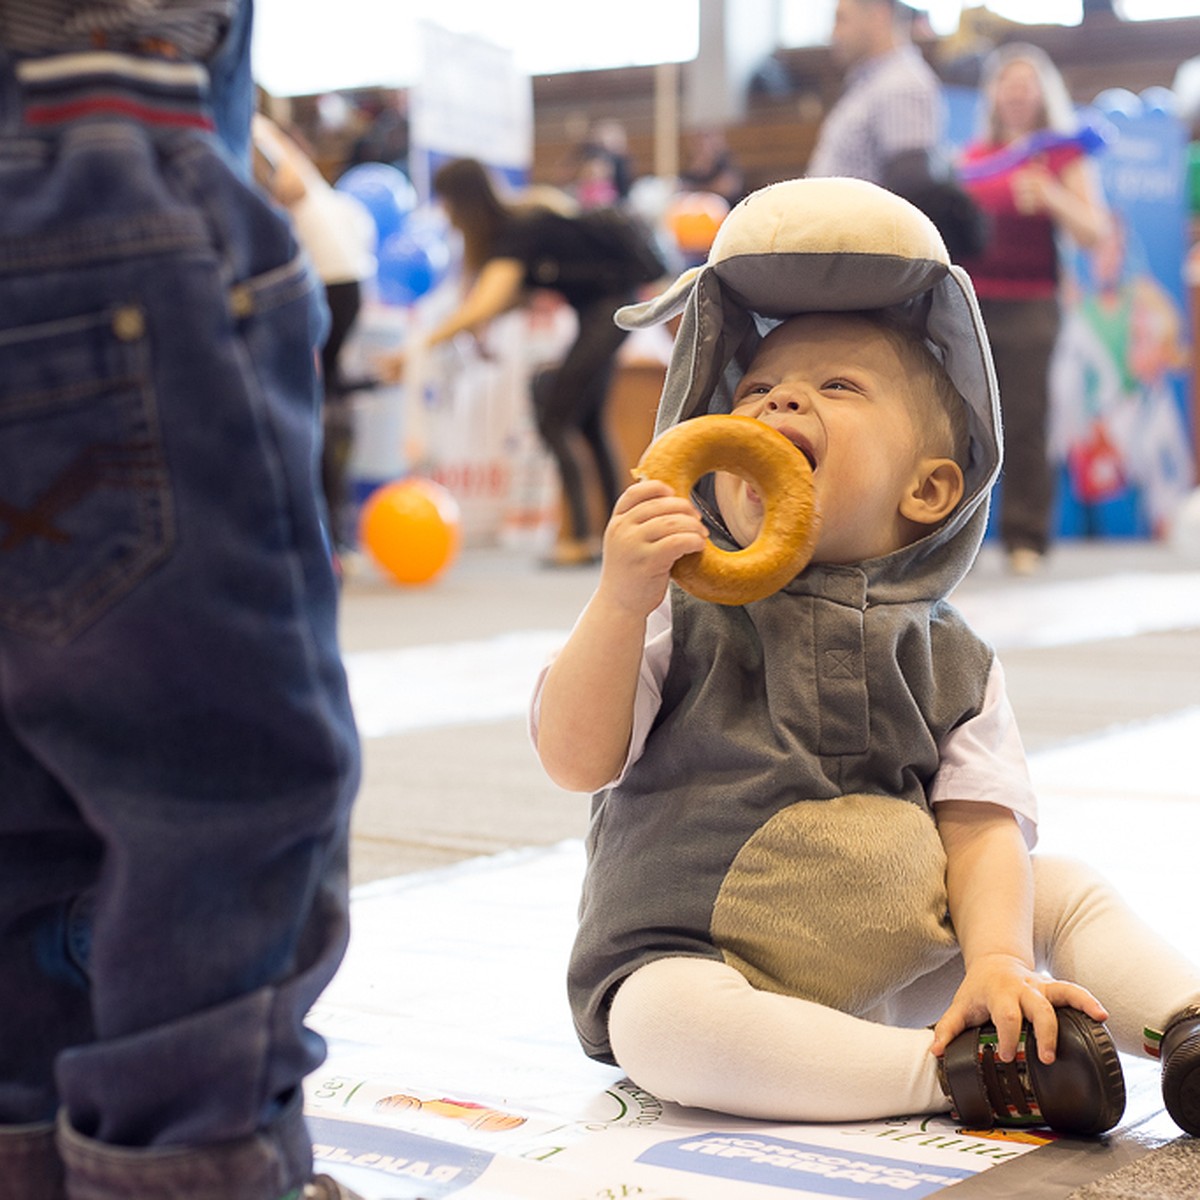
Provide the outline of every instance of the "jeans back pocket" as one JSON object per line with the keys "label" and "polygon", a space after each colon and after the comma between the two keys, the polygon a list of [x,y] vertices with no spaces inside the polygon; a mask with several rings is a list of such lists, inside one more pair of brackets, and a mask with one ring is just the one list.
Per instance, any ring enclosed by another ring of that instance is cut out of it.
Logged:
{"label": "jeans back pocket", "polygon": [[0,331],[0,623],[14,631],[53,644],[66,644],[131,590],[169,554],[174,537],[169,484],[150,375],[145,313],[136,304],[117,305],[93,313]]}

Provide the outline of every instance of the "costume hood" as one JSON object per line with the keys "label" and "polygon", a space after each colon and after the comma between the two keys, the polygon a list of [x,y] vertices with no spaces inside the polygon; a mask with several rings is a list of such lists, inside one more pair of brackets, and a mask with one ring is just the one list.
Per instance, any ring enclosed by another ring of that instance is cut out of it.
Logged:
{"label": "costume hood", "polygon": [[969,569],[985,533],[989,495],[1001,463],[1001,430],[995,372],[978,304],[968,274],[953,264],[933,223],[913,205],[875,184],[847,178],[817,178],[778,182],[746,196],[722,223],[705,264],[685,272],[664,293],[647,302],[618,310],[616,321],[626,329],[642,328],[682,315],[658,410],[655,434],[678,422],[701,414],[730,412],[736,387],[762,338],[782,320],[803,313],[893,308],[918,329],[964,399],[969,410],[970,454],[963,500],[947,522],[912,545],[863,566],[877,595],[898,588],[911,596],[913,572],[923,577],[918,588],[925,596],[946,595]]}

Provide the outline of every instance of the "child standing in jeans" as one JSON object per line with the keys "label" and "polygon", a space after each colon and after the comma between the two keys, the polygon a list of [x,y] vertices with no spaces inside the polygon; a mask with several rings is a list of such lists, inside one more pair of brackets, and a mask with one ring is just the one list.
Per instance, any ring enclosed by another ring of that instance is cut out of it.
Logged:
{"label": "child standing in jeans", "polygon": [[347,822],[358,775],[358,748],[336,641],[334,576],[318,505],[318,392],[312,357],[323,327],[313,279],[285,220],[247,183],[249,0],[177,0],[173,3],[5,0],[0,24],[0,1193],[8,1200],[270,1200],[345,1197],[333,1180],[314,1177],[300,1084],[325,1053],[303,1018],[338,966],[347,940]]}

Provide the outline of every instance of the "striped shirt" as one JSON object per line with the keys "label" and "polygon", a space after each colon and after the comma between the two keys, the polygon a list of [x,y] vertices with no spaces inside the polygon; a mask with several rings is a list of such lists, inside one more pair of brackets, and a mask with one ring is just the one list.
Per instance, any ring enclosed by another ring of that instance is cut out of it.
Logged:
{"label": "striped shirt", "polygon": [[938,79],[915,46],[908,44],[856,66],[848,75],[845,92],[826,117],[806,172],[811,176],[847,176],[882,184],[885,165],[899,154],[913,150],[935,148],[939,143],[944,125],[944,108]]}
{"label": "striped shirt", "polygon": [[198,61],[207,59],[220,43],[240,0],[0,0],[0,45],[19,54],[39,54],[86,49],[171,52],[173,56]]}

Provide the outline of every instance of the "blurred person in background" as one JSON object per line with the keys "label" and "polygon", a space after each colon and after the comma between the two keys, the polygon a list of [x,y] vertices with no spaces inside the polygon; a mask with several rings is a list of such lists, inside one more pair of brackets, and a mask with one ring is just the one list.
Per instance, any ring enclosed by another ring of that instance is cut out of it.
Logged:
{"label": "blurred person in background", "polygon": [[679,176],[679,189],[694,192],[710,192],[722,197],[732,209],[745,195],[744,175],[735,158],[722,131],[714,129],[696,131],[691,138],[689,155],[686,166]]}
{"label": "blurred person in background", "polygon": [[[1013,42],[991,53],[984,65],[980,134],[965,150],[960,164],[966,187],[988,219],[991,233],[983,253],[960,261],[972,277],[989,332],[999,384],[1005,436],[1005,463],[1001,486],[1000,537],[1014,574],[1036,572],[1050,544],[1054,486],[1047,448],[1050,364],[1061,328],[1059,289],[1059,238],[1065,235],[1085,249],[1095,248],[1110,234],[1112,223],[1093,164],[1073,136],[1079,127],[1062,76],[1050,59],[1039,47]],[[1031,137],[1048,132],[1063,135],[1031,153]]]}
{"label": "blurred person in background", "polygon": [[847,176],[879,184],[905,198],[928,215],[940,231],[953,262],[982,250],[986,233],[985,222],[975,205],[955,180],[949,158],[943,151],[946,117],[940,82],[911,38],[913,10],[898,0],[837,0],[831,48],[834,59],[846,70],[845,90],[825,118],[806,172],[810,176]]}
{"label": "blurred person in background", "polygon": [[606,207],[623,203],[628,197],[632,181],[627,135],[624,126],[616,120],[602,120],[593,123],[586,138],[576,151],[576,173],[570,189],[581,208]]}
{"label": "blurred person in background", "polygon": [[328,330],[321,346],[321,380],[323,389],[321,481],[334,548],[341,556],[355,544],[346,510],[348,494],[347,477],[353,434],[347,384],[340,366],[341,352],[358,318],[362,301],[362,284],[373,277],[376,267],[374,248],[376,229],[369,212],[357,200],[331,186],[299,144],[262,111],[253,117],[254,172],[256,179],[287,212],[321,282],[330,318]]}
{"label": "blurred person in background", "polygon": [[[538,432],[558,467],[569,530],[557,543],[545,565],[567,567],[594,563],[600,555],[600,530],[592,527],[584,455],[591,455],[608,514],[623,487],[606,424],[606,404],[619,349],[628,333],[614,324],[615,310],[637,298],[637,289],[663,270],[649,244],[639,245],[637,227],[614,215],[571,214],[536,203],[515,203],[501,196],[484,165],[470,158],[448,161],[434,175],[433,186],[450,222],[463,236],[466,291],[459,306],[422,339],[425,348],[440,345],[463,333],[479,335],[493,319],[521,305],[533,289],[556,291],[577,315],[578,331],[560,364],[537,373],[532,384],[532,400]],[[397,382],[403,377],[413,346],[380,359],[381,377]]]}

